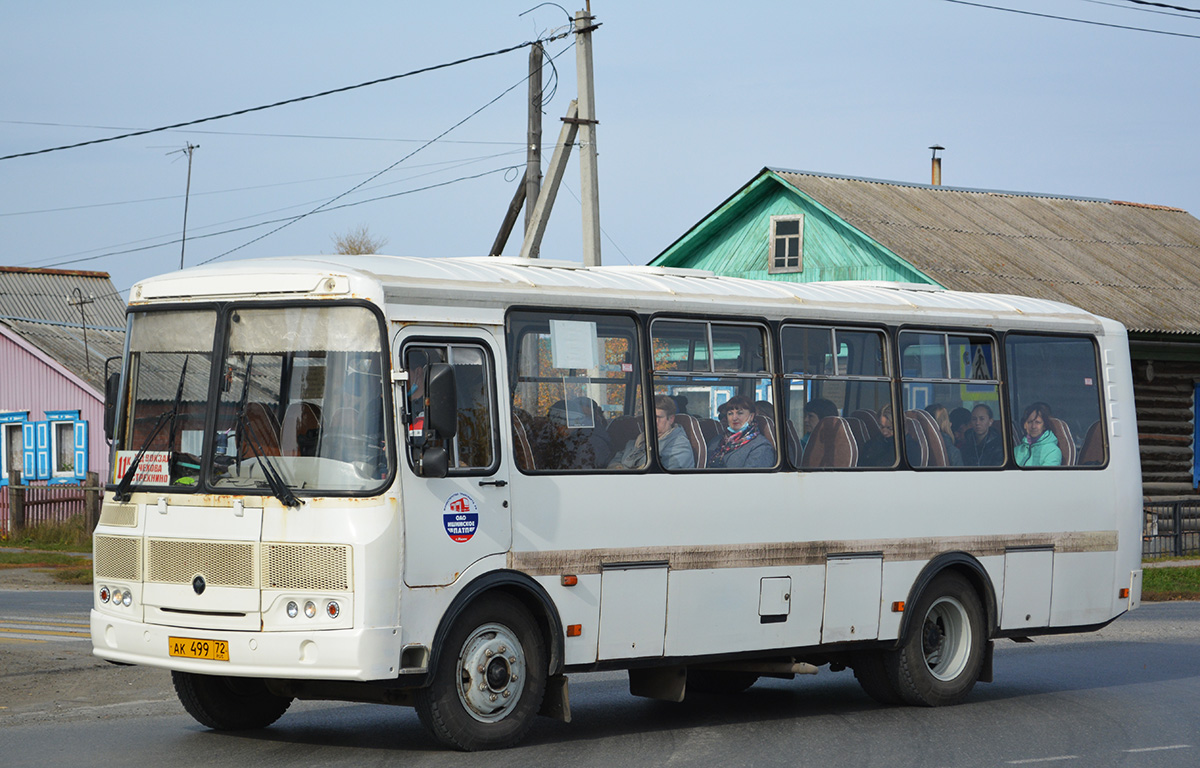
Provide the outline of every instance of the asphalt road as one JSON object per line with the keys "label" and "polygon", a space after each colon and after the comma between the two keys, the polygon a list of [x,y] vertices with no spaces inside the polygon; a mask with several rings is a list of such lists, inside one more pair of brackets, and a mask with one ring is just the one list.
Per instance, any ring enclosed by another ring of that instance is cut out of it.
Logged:
{"label": "asphalt road", "polygon": [[[1158,767],[1200,765],[1200,603],[1148,604],[1096,634],[1040,639],[1034,644],[997,643],[994,684],[980,684],[965,705],[940,709],[878,707],[862,693],[849,672],[761,682],[744,694],[727,698],[695,696],[681,705],[631,698],[623,673],[572,676],[572,724],[541,719],[521,746],[504,752],[467,755],[443,751],[426,735],[412,710],[370,705],[299,701],[274,727],[238,736],[207,731],[186,716],[171,694],[168,675],[162,671],[108,666],[86,657],[87,645],[54,639],[20,646],[21,652],[55,656],[67,677],[96,679],[97,692],[69,686],[74,697],[0,711],[0,760],[11,766],[89,765],[258,766],[288,765],[525,766],[701,765],[706,766],[972,766],[1049,765]],[[88,593],[28,594],[37,611],[56,616]],[[0,616],[10,616],[22,598],[0,591]],[[0,675],[0,707],[10,695],[8,664]],[[19,647],[0,638],[0,658]]]}

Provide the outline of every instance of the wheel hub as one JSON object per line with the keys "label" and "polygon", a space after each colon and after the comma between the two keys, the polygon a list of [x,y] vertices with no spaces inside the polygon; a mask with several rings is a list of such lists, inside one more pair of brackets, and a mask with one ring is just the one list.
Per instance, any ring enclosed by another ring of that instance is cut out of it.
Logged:
{"label": "wheel hub", "polygon": [[460,680],[459,695],[466,709],[475,719],[485,722],[495,722],[503,719],[519,700],[524,684],[526,662],[523,649],[512,631],[500,624],[489,624],[477,628],[465,641],[459,659]]}

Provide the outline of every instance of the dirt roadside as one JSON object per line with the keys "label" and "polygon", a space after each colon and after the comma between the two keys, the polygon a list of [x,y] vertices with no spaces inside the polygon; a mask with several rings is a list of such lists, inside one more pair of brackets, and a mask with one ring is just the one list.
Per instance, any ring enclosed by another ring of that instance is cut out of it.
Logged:
{"label": "dirt roadside", "polygon": [[[169,672],[152,668],[118,666],[92,656],[90,640],[54,641],[3,640],[0,636],[0,728],[49,721],[127,717],[136,714],[172,714],[183,713],[174,693]],[[90,587],[60,584],[46,569],[0,569],[0,590],[66,590],[90,592]],[[87,622],[86,612],[77,617],[79,622]]]}

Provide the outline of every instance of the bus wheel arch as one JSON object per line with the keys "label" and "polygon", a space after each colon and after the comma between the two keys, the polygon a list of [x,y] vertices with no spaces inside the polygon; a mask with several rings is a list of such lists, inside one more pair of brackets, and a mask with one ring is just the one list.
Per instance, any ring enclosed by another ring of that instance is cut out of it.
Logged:
{"label": "bus wheel arch", "polygon": [[[907,598],[906,606],[916,606],[917,602],[937,577],[944,572],[949,571],[961,575],[975,590],[982,604],[984,614],[986,638],[992,638],[998,626],[998,605],[992,580],[983,565],[973,556],[964,552],[946,552],[932,559],[923,569],[914,581]],[[897,645],[903,642],[910,629],[910,623],[920,619],[914,617],[914,613],[906,609],[902,616]]]}
{"label": "bus wheel arch", "polygon": [[471,604],[482,599],[486,600],[491,593],[508,595],[519,602],[534,618],[545,642],[548,666],[547,674],[551,676],[561,674],[564,663],[564,628],[553,601],[543,587],[525,574],[515,571],[500,570],[491,572],[476,579],[462,589],[442,616],[432,644],[429,669],[433,670],[436,666],[447,636],[454,623]]}

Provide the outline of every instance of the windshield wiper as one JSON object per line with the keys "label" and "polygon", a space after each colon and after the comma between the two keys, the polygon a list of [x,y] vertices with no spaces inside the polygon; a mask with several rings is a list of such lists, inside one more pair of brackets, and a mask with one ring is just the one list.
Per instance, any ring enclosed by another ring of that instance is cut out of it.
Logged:
{"label": "windshield wiper", "polygon": [[292,492],[290,488],[266,453],[261,446],[253,427],[246,417],[244,408],[239,407],[236,417],[237,425],[241,428],[241,432],[263,471],[264,477],[269,485],[274,496],[283,504],[288,507],[301,507],[301,502]]}
{"label": "windshield wiper", "polygon": [[171,409],[161,414],[153,429],[142,445],[121,479],[115,493],[115,501],[126,502],[130,500],[132,482],[142,458],[164,425],[169,421],[173,424],[168,445],[168,452],[174,441],[175,428],[174,424],[178,414],[181,402],[189,356],[185,355],[180,377],[177,387],[177,392]]}

